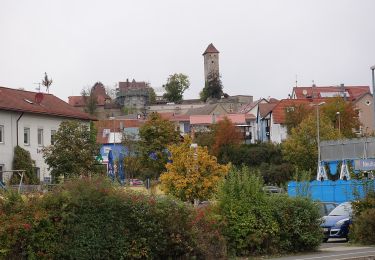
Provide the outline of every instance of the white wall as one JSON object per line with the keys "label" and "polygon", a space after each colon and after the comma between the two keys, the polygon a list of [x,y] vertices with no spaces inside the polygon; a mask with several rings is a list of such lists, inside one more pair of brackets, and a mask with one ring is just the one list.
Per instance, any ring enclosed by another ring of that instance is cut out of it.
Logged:
{"label": "white wall", "polygon": [[[61,117],[24,113],[20,119],[18,125],[18,142],[19,146],[30,152],[32,160],[35,160],[35,167],[40,168],[40,180],[43,181],[45,177],[50,177],[50,171],[48,170],[48,166],[44,161],[42,152],[43,146],[38,145],[38,129],[43,129],[43,143],[45,147],[51,144],[51,130],[58,130],[60,123],[69,119]],[[14,153],[14,149],[17,144],[17,120],[21,114],[21,112],[13,112],[0,110],[0,125],[4,125],[4,143],[0,143],[0,165],[4,164],[4,170],[12,170],[12,166]],[[24,127],[30,128],[30,145],[24,145]]]}
{"label": "white wall", "polygon": [[276,143],[280,143],[285,140],[287,139],[287,127],[283,125],[279,124],[274,124],[273,120],[273,116],[271,119],[270,139],[270,141]]}

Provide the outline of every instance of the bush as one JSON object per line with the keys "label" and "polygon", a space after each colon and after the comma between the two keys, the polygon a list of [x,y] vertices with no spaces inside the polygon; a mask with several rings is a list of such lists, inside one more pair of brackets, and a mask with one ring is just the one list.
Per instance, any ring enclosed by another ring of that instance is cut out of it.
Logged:
{"label": "bush", "polygon": [[364,244],[375,244],[375,232],[374,234],[375,226],[375,191],[370,191],[372,192],[367,193],[366,197],[362,200],[357,201],[353,203],[354,216],[354,220],[352,228],[351,237],[354,241]]}
{"label": "bush", "polygon": [[288,163],[283,163],[279,165],[268,164],[266,163],[262,163],[259,169],[263,177],[264,182],[269,185],[276,185],[280,186],[287,183],[289,181],[293,179],[293,173],[294,169],[292,165]]}
{"label": "bush", "polygon": [[[38,179],[36,174],[34,171],[33,166],[35,163],[32,159],[29,151],[28,151],[24,149],[19,146],[16,146],[14,150],[14,154],[13,167],[14,170],[25,170],[23,181],[24,184],[39,184],[40,180]],[[10,181],[12,185],[13,184],[19,184],[20,180],[20,176],[16,173],[13,173]]]}
{"label": "bush", "polygon": [[286,196],[276,195],[268,195],[263,192],[263,183],[259,173],[252,171],[245,166],[240,169],[232,169],[224,182],[220,186],[218,197],[218,209],[222,218],[223,228],[223,233],[227,240],[228,247],[228,251],[231,255],[244,256],[250,255],[269,254],[312,250],[317,248],[322,239],[318,209],[311,200],[304,198],[290,198]]}
{"label": "bush", "polygon": [[278,246],[280,252],[298,252],[315,250],[320,244],[322,240],[322,234],[320,226],[321,222],[318,207],[309,199],[300,197],[292,198],[284,195],[269,196],[269,204],[273,205],[274,215],[278,224],[280,227],[278,237]]}
{"label": "bush", "polygon": [[[239,146],[227,146],[223,147],[223,151],[219,152],[218,160],[221,162],[222,158],[231,162],[236,166],[240,166],[243,164],[249,167],[260,166],[261,163],[277,164],[281,164],[283,162],[281,150],[281,146],[268,143],[261,143],[259,144],[243,144]],[[222,163],[227,162],[223,161]]]}
{"label": "bush", "polygon": [[209,236],[201,232],[215,229],[206,215],[201,216],[192,208],[180,202],[167,198],[158,198],[116,188],[110,183],[100,178],[93,181],[82,179],[67,183],[54,191],[41,197],[23,200],[16,194],[8,194],[5,199],[1,201],[0,211],[5,213],[0,215],[0,253],[6,258],[12,258],[85,259],[163,259],[195,256],[205,258],[209,256],[224,257],[225,250],[218,250],[217,246],[224,248],[224,243],[220,242],[220,234]]}
{"label": "bush", "polygon": [[246,167],[239,169],[232,169],[226,179],[222,184],[219,190],[218,199],[218,205],[224,226],[223,233],[227,240],[228,248],[228,252],[232,255],[244,256],[252,254],[260,254],[273,252],[272,247],[275,238],[279,228],[276,222],[272,216],[272,208],[268,205],[266,195],[262,190],[263,184],[261,178],[252,172]]}

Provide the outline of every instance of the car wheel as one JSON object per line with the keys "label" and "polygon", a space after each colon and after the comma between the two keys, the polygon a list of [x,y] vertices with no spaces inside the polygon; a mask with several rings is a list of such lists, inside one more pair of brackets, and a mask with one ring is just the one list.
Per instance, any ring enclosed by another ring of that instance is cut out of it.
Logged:
{"label": "car wheel", "polygon": [[328,238],[323,238],[323,243],[326,243],[328,240]]}

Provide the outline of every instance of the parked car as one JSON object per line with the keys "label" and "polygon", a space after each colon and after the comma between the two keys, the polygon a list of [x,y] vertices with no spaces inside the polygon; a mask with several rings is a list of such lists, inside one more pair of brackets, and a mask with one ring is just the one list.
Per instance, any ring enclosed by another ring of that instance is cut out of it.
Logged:
{"label": "parked car", "polygon": [[349,230],[352,223],[352,219],[353,215],[352,206],[350,202],[344,202],[339,205],[333,210],[331,212],[328,216],[323,217],[323,223],[320,225],[322,226],[324,235],[323,242],[327,242],[329,238],[344,238],[348,241]]}
{"label": "parked car", "polygon": [[284,193],[284,189],[276,186],[264,186],[263,189],[263,191],[269,194],[282,193]]}
{"label": "parked car", "polygon": [[332,210],[336,208],[339,204],[334,202],[317,202],[318,206],[319,206],[319,210],[321,217],[323,217],[329,215]]}
{"label": "parked car", "polygon": [[132,186],[143,186],[143,181],[138,179],[129,179],[129,184]]}

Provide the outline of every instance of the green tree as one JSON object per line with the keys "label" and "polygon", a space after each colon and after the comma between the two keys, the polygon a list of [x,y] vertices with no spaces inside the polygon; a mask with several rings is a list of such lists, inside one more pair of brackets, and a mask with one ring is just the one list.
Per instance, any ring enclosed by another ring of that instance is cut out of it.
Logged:
{"label": "green tree", "polygon": [[217,73],[213,72],[208,75],[207,80],[205,83],[205,87],[203,89],[200,93],[200,96],[201,100],[205,101],[209,98],[212,98],[221,99],[221,97],[224,93],[223,92],[223,86],[221,80],[221,76]]}
{"label": "green tree", "polygon": [[66,121],[61,123],[59,128],[55,136],[55,144],[47,147],[44,150],[44,157],[46,162],[49,166],[49,169],[52,169],[51,173],[55,181],[57,181],[59,177],[70,178],[68,177],[88,176],[96,172],[95,163],[96,165],[95,157],[98,153],[98,147],[88,125],[76,121]]}
{"label": "green tree", "polygon": [[296,104],[294,105],[289,107],[285,109],[285,124],[287,127],[287,131],[288,135],[290,135],[293,128],[297,127],[312,111],[312,108],[306,104]]}
{"label": "green tree", "polygon": [[149,102],[150,104],[154,104],[156,100],[156,94],[153,88],[151,87],[149,87]]}
{"label": "green tree", "polygon": [[140,147],[139,140],[137,140],[137,136],[135,134],[123,133],[122,140],[121,142],[124,146],[126,150],[126,155],[124,159],[124,167],[126,170],[127,178],[131,178],[131,179],[135,178],[139,176],[143,167],[142,158],[140,155]]}
{"label": "green tree", "polygon": [[140,142],[140,151],[144,161],[144,172],[146,172],[147,177],[151,177],[158,178],[161,172],[165,171],[165,165],[168,159],[168,153],[166,149],[168,145],[179,142],[180,138],[180,134],[175,128],[174,124],[171,122],[162,118],[158,113],[151,113],[148,119],[145,124],[141,126],[139,130]]}
{"label": "green tree", "polygon": [[179,74],[175,73],[175,74],[169,76],[168,80],[167,78],[167,82],[163,87],[166,92],[163,96],[166,99],[170,102],[180,103],[183,99],[183,93],[189,88],[190,84],[189,80],[187,76],[181,73]]}
{"label": "green tree", "polygon": [[[13,167],[14,170],[25,170],[22,183],[27,184],[38,184],[39,182],[39,178],[38,180],[36,173],[35,175],[34,169],[35,161],[33,161],[31,157],[30,152],[24,149],[19,146],[16,146],[14,150],[14,154]],[[10,182],[13,184],[19,184],[20,180],[20,177],[18,173],[13,173]]]}
{"label": "green tree", "polygon": [[[315,175],[317,168],[317,159],[318,155],[317,142],[317,125],[316,116],[313,114],[311,114],[296,127],[292,129],[290,137],[283,143],[283,154],[285,159],[290,162],[296,166],[301,170],[312,170],[312,174]],[[328,117],[321,113],[319,123],[320,140],[334,140],[339,138],[338,130],[333,127]]]}
{"label": "green tree", "polygon": [[358,114],[353,103],[345,100],[340,97],[335,97],[327,100],[326,104],[322,107],[322,111],[329,119],[336,129],[340,128],[340,132],[343,137],[348,138],[352,138],[357,136],[353,131],[353,129],[358,129],[360,125],[360,120],[359,122]]}
{"label": "green tree", "polygon": [[191,138],[186,137],[183,143],[169,146],[172,161],[166,165],[166,171],[161,174],[160,178],[163,191],[176,197],[184,201],[192,202],[196,200],[206,200],[211,198],[215,192],[220,181],[224,178],[228,171],[230,166],[228,165],[221,165],[217,163],[216,157],[209,155],[207,148],[198,146],[195,148],[191,148]]}
{"label": "green tree", "polygon": [[98,103],[98,98],[94,91],[94,88],[92,87],[90,88],[86,88],[82,89],[81,94],[82,97],[84,101],[85,107],[85,112],[89,113],[90,115],[94,115],[96,111]]}

